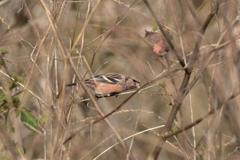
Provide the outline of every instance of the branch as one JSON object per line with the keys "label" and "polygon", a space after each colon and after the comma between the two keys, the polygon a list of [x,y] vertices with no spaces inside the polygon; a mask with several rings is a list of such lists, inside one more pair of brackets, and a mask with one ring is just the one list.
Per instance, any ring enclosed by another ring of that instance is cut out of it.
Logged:
{"label": "branch", "polygon": [[222,108],[224,104],[225,104],[229,101],[235,98],[240,95],[240,91],[238,91],[238,92],[229,97],[229,98],[220,104],[217,108],[213,108],[212,110],[202,117],[196,120],[192,123],[188,125],[183,128],[176,131],[175,132],[164,135],[163,136],[164,139],[167,139],[182,132],[183,131],[187,130],[193,127],[201,122],[207,118],[211,115],[215,113],[218,110]]}
{"label": "branch", "polygon": [[186,66],[185,65],[184,61],[178,53],[175,48],[169,37],[167,35],[162,26],[162,25],[155,14],[147,0],[143,0],[148,8],[152,14],[161,31],[164,36],[165,37],[167,42],[176,56],[182,67]]}
{"label": "branch", "polygon": [[[182,102],[190,90],[191,89],[187,88],[191,75],[194,66],[193,64],[195,63],[198,56],[199,49],[198,49],[202,39],[202,35],[203,35],[213,16],[217,13],[218,9],[218,7],[216,7],[215,10],[210,13],[199,32],[201,33],[198,37],[194,48],[192,61],[190,61],[189,66],[191,67],[186,68],[185,71],[185,75],[180,88],[180,92],[177,98],[176,99],[176,103],[175,103],[169,116],[164,128],[162,132],[163,135],[169,132],[170,131],[174,120],[180,108]],[[158,25],[170,46],[177,57],[181,65],[184,67],[184,62],[180,56],[178,54],[169,38],[168,38],[156,16],[149,4],[147,0],[144,0],[145,3],[154,17],[157,22]],[[152,154],[150,155],[149,159],[157,159],[161,151],[164,144],[165,144],[166,140],[164,137],[160,137],[160,138]],[[192,85],[193,86],[195,83]]]}

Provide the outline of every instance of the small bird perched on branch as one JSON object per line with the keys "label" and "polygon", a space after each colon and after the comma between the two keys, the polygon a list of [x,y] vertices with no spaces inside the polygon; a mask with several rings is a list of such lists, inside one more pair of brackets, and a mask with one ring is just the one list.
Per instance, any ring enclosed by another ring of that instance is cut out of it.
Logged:
{"label": "small bird perched on branch", "polygon": [[[117,73],[106,73],[108,74],[104,74],[98,75],[89,79],[87,79],[84,81],[86,85],[93,89],[95,93],[95,97],[97,98],[104,97],[112,96],[127,90],[132,89],[139,87],[140,87],[140,81],[137,77],[133,76],[130,76]],[[76,83],[72,84],[68,84],[67,86],[77,85],[76,84]]]}

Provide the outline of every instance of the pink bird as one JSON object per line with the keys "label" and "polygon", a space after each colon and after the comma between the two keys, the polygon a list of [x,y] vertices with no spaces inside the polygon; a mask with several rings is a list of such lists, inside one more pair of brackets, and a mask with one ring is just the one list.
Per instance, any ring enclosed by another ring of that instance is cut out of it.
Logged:
{"label": "pink bird", "polygon": [[[104,74],[98,75],[89,79],[87,79],[84,81],[86,85],[93,89],[95,93],[96,98],[98,98],[112,96],[127,90],[132,89],[139,87],[140,87],[140,81],[137,77],[133,76],[130,76],[117,73],[106,73],[108,74]],[[66,85],[69,86],[76,85],[76,83],[72,84]]]}

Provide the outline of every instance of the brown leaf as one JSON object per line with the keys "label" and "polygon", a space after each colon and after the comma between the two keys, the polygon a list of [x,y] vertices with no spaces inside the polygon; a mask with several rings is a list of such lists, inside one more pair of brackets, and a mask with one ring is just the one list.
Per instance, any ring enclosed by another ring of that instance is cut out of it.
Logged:
{"label": "brown leaf", "polygon": [[168,54],[169,48],[165,43],[163,40],[161,40],[159,41],[153,45],[153,52],[158,56],[164,56],[167,52]]}
{"label": "brown leaf", "polygon": [[145,37],[144,38],[148,37],[157,36],[161,36],[161,34],[156,32],[153,32],[145,30],[146,34],[145,32]]}

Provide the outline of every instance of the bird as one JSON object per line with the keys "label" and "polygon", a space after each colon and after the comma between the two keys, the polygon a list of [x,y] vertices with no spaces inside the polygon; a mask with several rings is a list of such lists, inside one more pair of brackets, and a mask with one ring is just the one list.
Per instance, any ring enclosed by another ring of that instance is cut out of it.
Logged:
{"label": "bird", "polygon": [[[119,93],[120,93],[127,90],[136,88],[140,87],[140,81],[137,77],[133,76],[130,76],[118,73],[108,73],[104,74],[101,74],[93,77],[84,81],[87,86],[94,90],[95,96],[97,99],[103,97],[113,96],[115,95],[117,97]],[[71,84],[66,85],[68,86],[72,86],[77,84],[75,83]]]}
{"label": "bird", "polygon": [[169,47],[167,43],[166,44],[166,39],[164,38],[162,34],[155,32],[145,30],[146,34],[145,32],[145,37],[143,38],[150,37],[159,37],[159,41],[155,42],[152,49],[153,49],[153,53],[158,57],[163,57],[165,55],[169,52]]}

